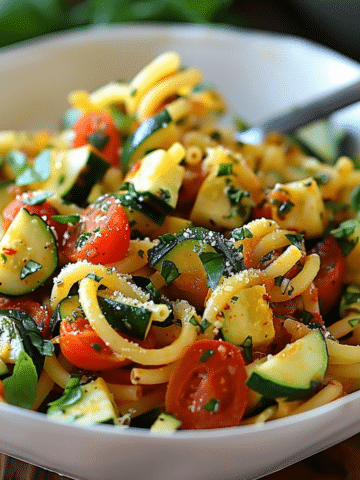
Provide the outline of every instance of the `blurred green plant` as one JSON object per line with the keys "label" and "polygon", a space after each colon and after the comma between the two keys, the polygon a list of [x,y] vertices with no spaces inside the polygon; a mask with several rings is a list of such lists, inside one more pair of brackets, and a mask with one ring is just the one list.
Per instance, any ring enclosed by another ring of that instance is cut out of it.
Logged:
{"label": "blurred green plant", "polygon": [[102,24],[128,22],[180,22],[203,23],[217,23],[244,26],[242,19],[236,12],[235,4],[237,0],[0,0],[0,46],[4,46],[45,34],[93,24]]}

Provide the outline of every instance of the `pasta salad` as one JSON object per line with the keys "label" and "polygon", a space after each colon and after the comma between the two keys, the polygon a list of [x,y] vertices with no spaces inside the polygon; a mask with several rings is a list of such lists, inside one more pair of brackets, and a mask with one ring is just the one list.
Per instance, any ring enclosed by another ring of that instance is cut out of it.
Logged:
{"label": "pasta salad", "polygon": [[111,82],[92,92],[76,91],[69,93],[69,109],[64,113],[59,131],[0,132],[1,177],[0,302],[0,401],[41,412],[56,421],[91,425],[107,423],[115,426],[149,428],[153,433],[193,429],[222,428],[274,420],[321,406],[360,388],[360,243],[360,170],[356,162],[345,155],[328,164],[309,154],[292,138],[273,132],[260,146],[236,142],[233,128],[223,126],[220,118],[229,111],[222,93],[204,83],[200,69],[183,66],[178,53],[164,52],[147,65],[129,82]]}

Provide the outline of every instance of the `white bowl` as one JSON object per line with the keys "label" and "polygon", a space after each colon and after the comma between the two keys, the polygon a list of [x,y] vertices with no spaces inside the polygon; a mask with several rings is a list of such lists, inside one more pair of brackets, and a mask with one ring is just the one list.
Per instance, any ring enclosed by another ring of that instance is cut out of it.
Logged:
{"label": "white bowl", "polygon": [[[255,122],[348,83],[360,77],[360,65],[336,53],[300,39],[246,31],[195,26],[128,26],[92,28],[49,37],[15,47],[5,49],[0,53],[1,105],[0,129],[26,129],[42,127],[56,128],[58,120],[67,106],[67,94],[74,89],[93,89],[109,81],[121,78],[129,80],[148,62],[164,51],[175,50],[182,56],[184,64],[202,68],[206,82],[217,86],[225,95],[232,110],[250,122]],[[201,480],[251,479],[270,473],[360,432],[360,391],[318,409],[260,426],[246,426],[207,431],[179,431],[172,435],[152,435],[147,431],[132,429],[118,429],[108,426],[85,427],[54,423],[41,414],[6,405],[0,403],[0,451],[37,465],[83,480],[105,480],[146,478],[150,480]],[[334,116],[336,123],[349,126],[357,131],[356,119],[359,115],[359,106],[353,106]]]}

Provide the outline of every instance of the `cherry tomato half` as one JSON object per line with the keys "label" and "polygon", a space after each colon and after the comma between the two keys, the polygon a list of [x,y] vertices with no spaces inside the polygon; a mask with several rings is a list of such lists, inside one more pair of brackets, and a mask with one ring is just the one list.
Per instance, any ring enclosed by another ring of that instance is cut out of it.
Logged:
{"label": "cherry tomato half", "polygon": [[196,342],[187,349],[173,372],[168,385],[166,395],[166,410],[182,421],[181,429],[203,429],[229,427],[239,425],[249,399],[249,391],[245,383],[247,377],[243,358],[239,349],[230,343],[204,339]]}
{"label": "cherry tomato half", "polygon": [[73,147],[76,148],[88,144],[90,144],[94,146],[108,162],[114,166],[119,167],[119,158],[120,138],[119,134],[109,113],[104,111],[100,111],[83,114],[75,123],[72,128],[75,135],[73,142]]}
{"label": "cherry tomato half", "polygon": [[46,200],[39,203],[31,203],[37,196],[31,192],[26,192],[9,203],[4,209],[2,213],[4,221],[3,224],[4,231],[6,231],[22,207],[25,209],[31,214],[36,214],[46,221],[46,222],[54,234],[59,246],[62,242],[62,239],[67,226],[52,219],[52,216],[58,215],[58,211]]}
{"label": "cherry tomato half", "polygon": [[80,317],[73,321],[62,320],[60,327],[60,347],[63,354],[67,359],[71,363],[79,368],[93,371],[113,369],[127,363],[127,359],[113,352],[97,334],[91,327],[87,319]]}
{"label": "cherry tomato half", "polygon": [[342,291],[345,262],[340,248],[335,238],[331,235],[328,235],[313,247],[308,253],[317,253],[320,257],[321,265],[318,273],[314,280],[314,283],[318,290],[318,296],[320,300],[320,310],[322,315],[326,314],[338,301]]}
{"label": "cherry tomato half", "polygon": [[94,264],[107,264],[116,262],[124,258],[127,254],[130,242],[130,230],[128,220],[119,200],[115,197],[111,195],[106,195],[97,200],[97,202],[87,207],[82,215],[79,223],[70,227],[64,240],[63,247],[63,252],[68,259],[73,262],[85,259]]}

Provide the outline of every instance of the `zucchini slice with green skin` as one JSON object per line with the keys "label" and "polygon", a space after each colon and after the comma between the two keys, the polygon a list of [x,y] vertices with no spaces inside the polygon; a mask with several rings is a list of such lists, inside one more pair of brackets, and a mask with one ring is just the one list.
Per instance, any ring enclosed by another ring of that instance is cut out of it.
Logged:
{"label": "zucchini slice with green skin", "polygon": [[78,390],[78,398],[74,403],[66,402],[54,402],[54,405],[50,405],[47,411],[47,416],[53,420],[68,423],[76,423],[84,425],[92,425],[106,423],[115,424],[118,417],[118,411],[112,395],[103,379],[99,377],[95,380],[84,385],[75,386]]}
{"label": "zucchini slice with green skin", "polygon": [[136,211],[148,218],[157,225],[162,225],[167,214],[173,212],[174,208],[170,205],[149,191],[137,192],[132,183],[127,182],[122,185],[119,192],[116,195],[120,200],[123,207],[125,208],[129,221],[131,221],[132,217],[131,212]]}
{"label": "zucchini slice with green skin", "polygon": [[32,292],[42,285],[53,273],[57,266],[58,262],[58,255],[55,237],[46,222],[36,214],[30,214],[27,210],[23,208],[18,213],[5,233],[0,242],[0,294],[15,296]]}
{"label": "zucchini slice with green skin", "polygon": [[156,115],[148,119],[140,125],[137,129],[127,140],[124,146],[122,156],[122,167],[126,173],[135,163],[149,152],[158,148],[169,148],[174,142],[178,140],[178,134],[176,128],[175,122],[167,109],[160,112]]}
{"label": "zucchini slice with green skin", "polygon": [[48,179],[38,184],[38,188],[46,191],[55,193],[70,202],[80,206],[85,206],[87,203],[87,199],[94,185],[103,178],[110,165],[106,160],[99,155],[91,145],[84,145],[86,146],[60,151],[55,151],[52,153],[50,174]]}
{"label": "zucchini slice with green skin", "polygon": [[244,264],[239,252],[235,247],[233,242],[228,240],[220,233],[211,231],[204,228],[193,227],[184,229],[175,235],[171,234],[166,234],[159,237],[160,243],[149,250],[148,253],[149,265],[162,273],[165,266],[174,265],[177,270],[179,275],[184,271],[189,269],[194,270],[190,265],[194,262],[202,264],[207,274],[209,287],[213,289],[222,274],[227,275],[238,272],[244,269]]}
{"label": "zucchini slice with green skin", "polygon": [[[110,325],[115,329],[135,339],[141,340],[145,339],[151,326],[153,312],[144,306],[128,304],[104,295],[97,297],[101,311]],[[68,322],[75,321],[78,316],[84,317],[85,316],[80,303],[78,295],[66,297],[59,303],[54,313],[54,326],[59,325],[62,320],[66,319]]]}
{"label": "zucchini slice with green skin", "polygon": [[181,427],[182,422],[170,413],[162,412],[158,417],[150,428],[151,433],[171,433],[177,430]]}
{"label": "zucchini slice with green skin", "polygon": [[303,398],[309,395],[320,383],[323,379],[327,369],[328,363],[328,355],[325,338],[319,329],[315,329],[303,337],[288,345],[281,351],[253,369],[246,383],[249,387],[267,398],[285,398],[288,400],[295,400]]}

